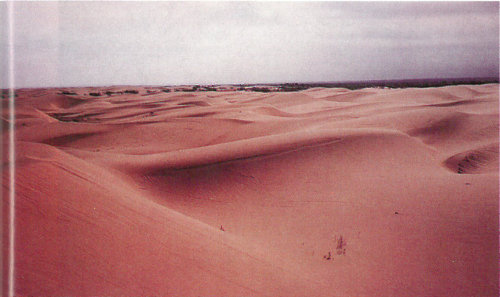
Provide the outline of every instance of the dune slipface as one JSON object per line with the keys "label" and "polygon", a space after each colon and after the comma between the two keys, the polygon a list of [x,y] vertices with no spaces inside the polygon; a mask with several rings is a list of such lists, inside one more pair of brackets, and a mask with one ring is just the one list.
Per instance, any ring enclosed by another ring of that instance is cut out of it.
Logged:
{"label": "dune slipface", "polygon": [[[14,292],[20,296],[498,296],[498,84],[417,89],[367,89],[357,90],[315,88],[291,93],[225,92],[163,92],[143,87],[86,88],[17,90],[15,117],[15,241]],[[4,145],[3,197],[9,197],[8,150]],[[9,143],[4,125],[9,125],[8,109],[3,108],[4,144]],[[8,203],[4,203],[4,231],[8,229]],[[89,92],[99,92],[102,96],[88,96]],[[3,242],[8,243],[8,232],[4,232]],[[4,283],[8,281],[4,260]],[[4,259],[8,251],[4,243]]]}

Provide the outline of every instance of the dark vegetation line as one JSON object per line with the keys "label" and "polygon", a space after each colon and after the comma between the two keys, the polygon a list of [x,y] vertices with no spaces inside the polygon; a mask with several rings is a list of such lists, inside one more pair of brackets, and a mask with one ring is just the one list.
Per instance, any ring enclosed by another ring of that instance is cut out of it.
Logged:
{"label": "dark vegetation line", "polygon": [[[376,87],[399,88],[414,88],[437,87],[452,85],[460,85],[467,84],[474,85],[492,83],[499,83],[499,77],[488,77],[486,78],[451,78],[429,79],[416,79],[394,80],[380,80],[358,81],[332,82],[321,82],[299,83],[269,84],[259,84],[259,86],[267,86],[271,87],[276,86],[282,91],[295,91],[318,87],[329,88],[344,88],[352,90]],[[258,88],[253,91],[263,91]],[[237,85],[245,87],[249,85]]]}
{"label": "dark vegetation line", "polygon": [[453,85],[474,85],[492,83],[499,83],[499,77],[489,77],[485,78],[451,78],[429,79],[384,80],[356,81],[334,82],[319,82],[297,83],[289,83],[273,84],[269,83],[253,84],[212,85],[205,86],[199,85],[195,85],[189,88],[178,88],[174,87],[173,91],[193,92],[208,91],[219,91],[221,86],[231,86],[240,91],[267,92],[291,92],[304,90],[317,87],[328,88],[344,88],[352,90],[377,87],[378,88],[415,88],[438,87]]}
{"label": "dark vegetation line", "polygon": [[[319,82],[297,83],[288,83],[274,84],[270,83],[252,84],[235,84],[229,85],[240,91],[267,92],[291,92],[304,90],[317,87],[328,88],[344,88],[352,90],[377,87],[380,88],[415,88],[438,87],[453,85],[460,85],[467,84],[472,85],[492,83],[499,83],[499,77],[488,77],[486,78],[451,78],[429,79],[384,80],[356,81],[334,82]],[[219,91],[218,87],[225,85],[211,85],[207,86],[195,85],[190,88],[179,89],[174,87],[174,91],[194,92],[207,91]]]}
{"label": "dark vegetation line", "polygon": [[[304,90],[317,87],[328,88],[344,88],[352,90],[367,88],[417,88],[438,87],[454,85],[475,85],[491,83],[499,83],[499,77],[488,77],[484,78],[450,78],[428,79],[381,80],[355,81],[331,82],[316,82],[294,83],[270,83],[248,84],[225,84],[203,85],[180,86],[176,85],[156,86],[151,86],[154,90],[147,90],[147,94],[155,94],[158,92],[188,92],[227,91],[226,87],[231,87],[236,90],[241,91],[266,92],[291,92]],[[138,90],[131,89],[116,92],[110,91],[97,91],[97,86],[95,92],[89,92],[88,95],[93,96],[109,96],[126,93],[131,94],[139,94]],[[67,89],[74,89],[69,87],[61,90],[60,94],[67,95],[78,95],[73,91]],[[2,100],[8,97],[8,89],[1,89]],[[100,90],[107,88],[105,87],[99,87]]]}

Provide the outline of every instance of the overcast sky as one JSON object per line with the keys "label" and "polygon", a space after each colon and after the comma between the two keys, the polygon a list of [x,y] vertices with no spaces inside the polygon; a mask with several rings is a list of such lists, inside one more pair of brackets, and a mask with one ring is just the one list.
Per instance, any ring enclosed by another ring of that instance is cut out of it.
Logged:
{"label": "overcast sky", "polygon": [[[498,16],[498,2],[323,2],[121,2],[23,2],[14,4],[15,87],[70,86],[97,86],[122,84],[149,85],[331,81],[389,79],[498,76],[499,21]],[[2,69],[6,69],[7,38],[2,38]],[[6,16],[6,4],[1,2],[0,15]],[[7,87],[6,75],[2,79],[2,87]]]}

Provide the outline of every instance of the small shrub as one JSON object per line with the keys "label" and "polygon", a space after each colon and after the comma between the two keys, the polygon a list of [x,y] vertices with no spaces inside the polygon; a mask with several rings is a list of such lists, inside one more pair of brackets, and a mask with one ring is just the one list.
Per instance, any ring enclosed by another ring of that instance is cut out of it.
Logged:
{"label": "small shrub", "polygon": [[68,91],[62,91],[61,94],[66,95],[78,95],[74,92]]}
{"label": "small shrub", "polygon": [[271,90],[267,88],[261,87],[254,87],[250,89],[255,92],[263,92],[268,93],[266,92],[271,92]]}

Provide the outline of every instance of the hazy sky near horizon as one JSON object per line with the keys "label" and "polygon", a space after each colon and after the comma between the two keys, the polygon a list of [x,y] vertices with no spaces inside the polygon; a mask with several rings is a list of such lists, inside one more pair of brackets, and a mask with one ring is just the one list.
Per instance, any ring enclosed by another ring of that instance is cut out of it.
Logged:
{"label": "hazy sky near horizon", "polygon": [[[385,79],[498,76],[499,21],[498,2],[226,2],[18,2],[13,4],[15,69],[15,87],[133,85],[200,84],[332,81]],[[7,26],[2,27],[2,69],[7,69]],[[0,3],[0,12],[6,22],[7,4]],[[7,86],[7,78],[4,72],[1,83],[3,88]]]}

